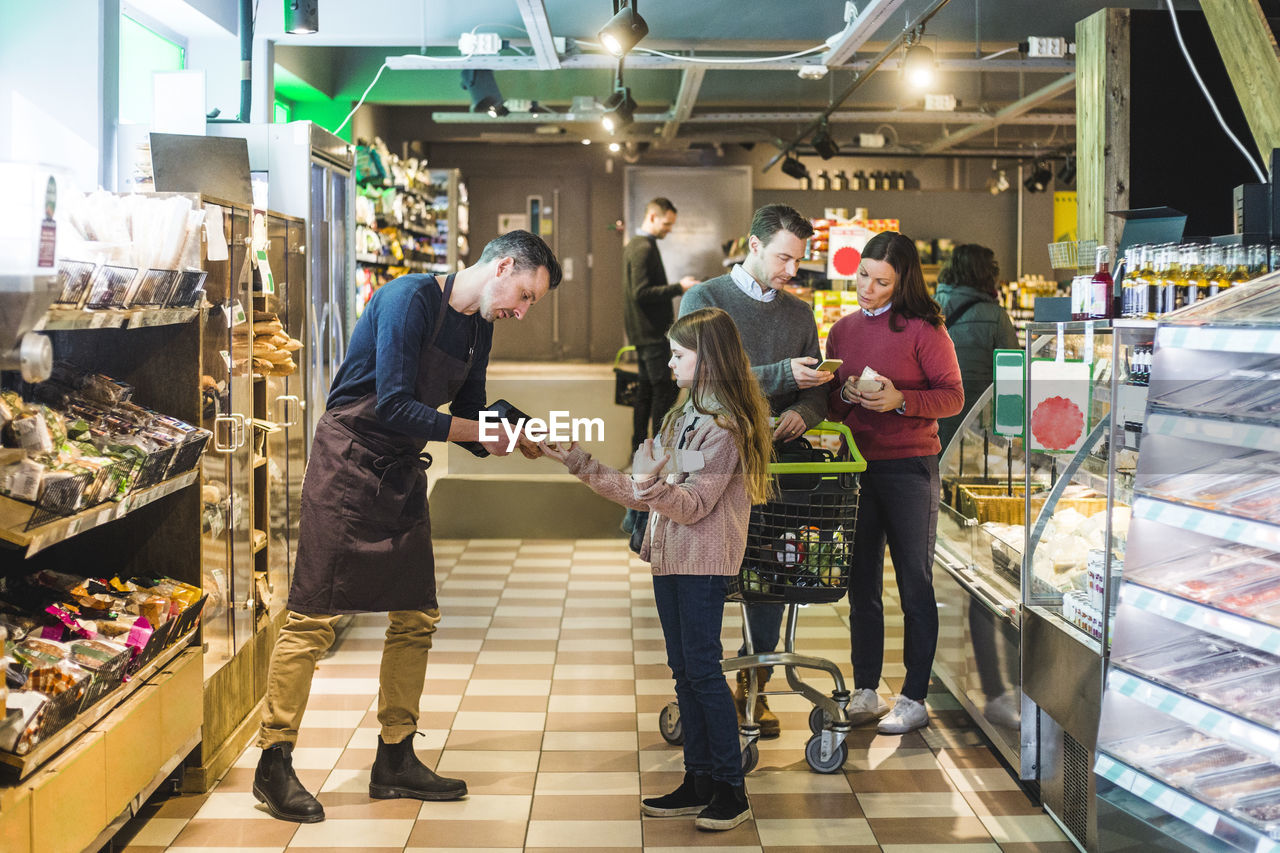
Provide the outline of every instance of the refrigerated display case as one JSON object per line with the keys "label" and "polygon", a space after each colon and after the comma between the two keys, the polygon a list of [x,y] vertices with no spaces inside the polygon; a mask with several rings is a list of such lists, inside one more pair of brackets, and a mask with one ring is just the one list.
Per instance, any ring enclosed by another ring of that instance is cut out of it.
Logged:
{"label": "refrigerated display case", "polygon": [[1280,626],[1280,337],[1280,275],[1274,274],[1163,319],[1156,333],[1146,420],[1136,481],[1126,570],[1119,587],[1113,650],[1106,679],[1094,772],[1099,795],[1099,826],[1106,850],[1150,849],[1280,851]]}

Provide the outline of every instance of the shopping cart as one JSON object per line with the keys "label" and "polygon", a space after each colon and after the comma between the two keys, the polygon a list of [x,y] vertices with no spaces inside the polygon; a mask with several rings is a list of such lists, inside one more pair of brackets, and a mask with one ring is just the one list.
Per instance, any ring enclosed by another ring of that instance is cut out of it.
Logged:
{"label": "shopping cart", "polygon": [[[858,505],[858,474],[867,468],[846,426],[824,421],[805,433],[810,442],[820,444],[814,453],[825,461],[771,463],[769,470],[775,481],[775,491],[768,503],[752,507],[745,555],[739,574],[729,580],[727,600],[741,603],[746,654],[721,661],[724,673],[746,670],[746,722],[740,726],[744,772],[750,772],[758,763],[759,726],[754,716],[759,689],[755,667],[774,665],[783,667],[790,690],[765,691],[765,695],[800,694],[814,704],[808,719],[812,735],[805,747],[805,760],[816,773],[836,773],[844,766],[848,753],[846,739],[851,727],[845,711],[851,697],[838,666],[826,659],[798,654],[795,650],[798,608],[807,604],[834,603],[846,595]],[[785,605],[784,649],[779,652],[755,653],[746,616],[747,603],[780,603]],[[659,729],[665,740],[676,746],[684,741],[677,702],[669,702],[659,713]],[[834,690],[827,696],[796,675],[799,668],[823,670],[833,678]],[[821,442],[839,439],[839,450],[821,450]]]}

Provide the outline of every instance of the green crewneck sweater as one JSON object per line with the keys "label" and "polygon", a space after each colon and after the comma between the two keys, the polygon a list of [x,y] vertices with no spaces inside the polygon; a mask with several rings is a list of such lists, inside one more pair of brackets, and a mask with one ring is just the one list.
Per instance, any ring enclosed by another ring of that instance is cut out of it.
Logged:
{"label": "green crewneck sweater", "polygon": [[791,294],[780,290],[770,302],[761,302],[744,293],[728,274],[705,281],[686,292],[680,302],[680,317],[700,308],[717,307],[726,311],[736,323],[751,365],[775,416],[792,409],[798,411],[808,428],[824,419],[826,414],[826,385],[802,391],[796,384],[789,359],[808,356],[821,359],[813,309]]}

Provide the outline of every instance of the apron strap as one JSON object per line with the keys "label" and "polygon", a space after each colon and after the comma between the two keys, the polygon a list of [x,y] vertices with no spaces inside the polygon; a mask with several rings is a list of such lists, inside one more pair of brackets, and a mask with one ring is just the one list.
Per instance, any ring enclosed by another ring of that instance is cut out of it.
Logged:
{"label": "apron strap", "polygon": [[449,299],[454,283],[455,273],[450,273],[447,277],[435,323],[431,337],[429,341],[429,345],[433,346],[443,326],[447,313],[449,305]]}

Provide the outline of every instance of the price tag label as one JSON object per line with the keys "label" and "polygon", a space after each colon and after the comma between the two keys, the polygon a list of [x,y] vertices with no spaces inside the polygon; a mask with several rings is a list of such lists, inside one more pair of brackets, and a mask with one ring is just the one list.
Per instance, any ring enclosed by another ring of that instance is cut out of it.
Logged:
{"label": "price tag label", "polygon": [[275,294],[275,283],[274,278],[267,255],[266,250],[258,250],[255,252],[256,264],[260,275],[261,283],[261,292],[268,294]]}
{"label": "price tag label", "polygon": [[232,369],[232,360],[229,351],[223,350],[219,350],[220,354],[229,373]]}
{"label": "price tag label", "polygon": [[222,306],[227,322],[228,327],[234,327],[243,323],[247,322],[247,316],[245,310],[240,302],[237,300],[229,305],[225,304]]}

